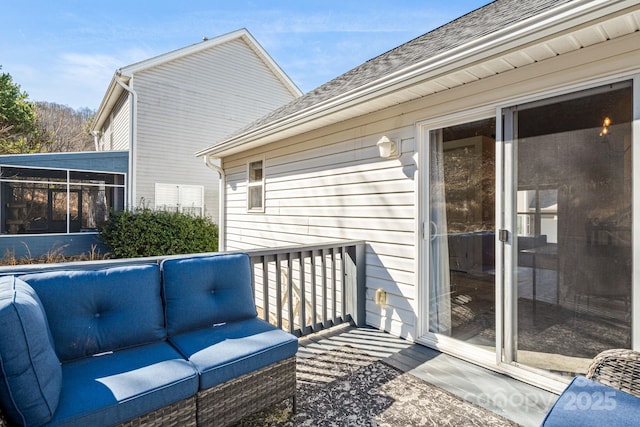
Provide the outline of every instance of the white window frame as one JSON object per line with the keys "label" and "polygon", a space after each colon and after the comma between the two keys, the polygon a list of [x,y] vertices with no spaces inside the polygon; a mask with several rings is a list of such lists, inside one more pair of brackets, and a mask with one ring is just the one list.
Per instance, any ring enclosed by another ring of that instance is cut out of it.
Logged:
{"label": "white window frame", "polygon": [[[254,158],[247,161],[246,174],[246,199],[247,203],[246,208],[249,213],[265,213],[265,169],[265,160],[264,156],[259,158]],[[251,165],[259,162],[261,162],[262,168],[261,180],[251,181]],[[260,188],[261,200],[261,206],[257,207],[252,206],[251,191],[254,188]]]}

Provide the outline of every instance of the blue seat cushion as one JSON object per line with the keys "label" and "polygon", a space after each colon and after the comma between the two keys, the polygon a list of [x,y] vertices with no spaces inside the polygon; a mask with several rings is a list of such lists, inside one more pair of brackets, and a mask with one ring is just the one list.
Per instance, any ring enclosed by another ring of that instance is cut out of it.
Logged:
{"label": "blue seat cushion", "polygon": [[251,270],[249,257],[245,254],[223,255],[169,259],[161,263],[164,290],[166,323],[169,336],[208,327],[218,323],[229,322],[257,316],[251,280]]}
{"label": "blue seat cushion", "polygon": [[197,372],[168,342],[159,342],[138,347],[125,349],[111,353],[80,359],[63,364],[63,379],[62,392],[57,412],[51,422],[51,426],[90,426],[94,427],[115,425],[194,395],[198,388]]}
{"label": "blue seat cushion", "polygon": [[49,320],[57,354],[62,362],[110,351],[165,339],[166,333],[162,301],[159,266],[155,264],[120,267],[114,267],[101,270],[57,271],[20,276],[35,289],[43,304]]}
{"label": "blue seat cushion", "polygon": [[8,418],[15,424],[39,426],[48,422],[52,417],[58,405],[62,381],[62,373],[60,363],[55,353],[51,340],[47,318],[37,294],[28,284],[14,277],[1,277],[0,282],[0,403]]}
{"label": "blue seat cushion", "polygon": [[546,426],[560,426],[564,427],[571,426],[589,427],[612,426],[637,426],[640,419],[640,398],[635,396],[590,380],[584,377],[579,376],[574,378],[549,411],[541,425]]}
{"label": "blue seat cushion", "polygon": [[200,375],[200,389],[206,389],[240,376],[262,368],[295,355],[298,348],[298,342],[296,337],[258,318],[252,318],[220,325],[171,337],[170,341],[196,368]]}

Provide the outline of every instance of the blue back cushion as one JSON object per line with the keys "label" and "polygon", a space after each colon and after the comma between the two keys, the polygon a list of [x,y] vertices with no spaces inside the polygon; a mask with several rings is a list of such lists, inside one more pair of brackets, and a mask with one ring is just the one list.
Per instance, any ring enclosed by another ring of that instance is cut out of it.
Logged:
{"label": "blue back cushion", "polygon": [[51,420],[58,406],[62,384],[62,375],[61,366],[53,348],[46,315],[38,296],[30,286],[22,281],[13,277],[1,277],[0,282],[0,402],[8,418],[14,423],[20,425],[42,425]]}
{"label": "blue back cushion", "polygon": [[216,324],[249,318],[257,316],[251,281],[251,270],[249,257],[245,254],[233,254],[202,257],[181,258],[165,260],[161,265],[163,275],[166,321],[169,337],[184,332],[212,326]]}
{"label": "blue back cushion", "polygon": [[45,308],[49,320],[57,354],[63,362],[87,356],[160,340],[166,338],[161,293],[159,266],[155,264],[108,268],[102,270],[80,271],[57,271],[20,276],[36,290]]}

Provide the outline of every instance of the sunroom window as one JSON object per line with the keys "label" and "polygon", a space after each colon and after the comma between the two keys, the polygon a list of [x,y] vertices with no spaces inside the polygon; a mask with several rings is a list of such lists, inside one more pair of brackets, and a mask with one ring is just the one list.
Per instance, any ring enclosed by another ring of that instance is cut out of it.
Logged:
{"label": "sunroom window", "polygon": [[0,197],[2,201],[0,227],[2,234],[66,233],[96,230],[99,224],[107,221],[110,211],[124,210],[125,179],[123,174],[104,172],[57,169],[32,168],[0,165]]}

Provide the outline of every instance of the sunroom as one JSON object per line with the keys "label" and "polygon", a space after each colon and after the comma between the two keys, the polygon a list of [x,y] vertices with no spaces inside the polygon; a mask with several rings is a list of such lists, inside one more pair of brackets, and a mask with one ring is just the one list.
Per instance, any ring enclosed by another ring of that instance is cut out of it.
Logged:
{"label": "sunroom", "polygon": [[0,156],[0,249],[5,256],[7,252],[16,257],[38,257],[50,251],[63,250],[67,256],[90,252],[92,245],[104,249],[96,237],[98,226],[107,220],[110,212],[123,210],[125,206],[128,154],[124,152],[88,152],[84,153],[55,153]]}

